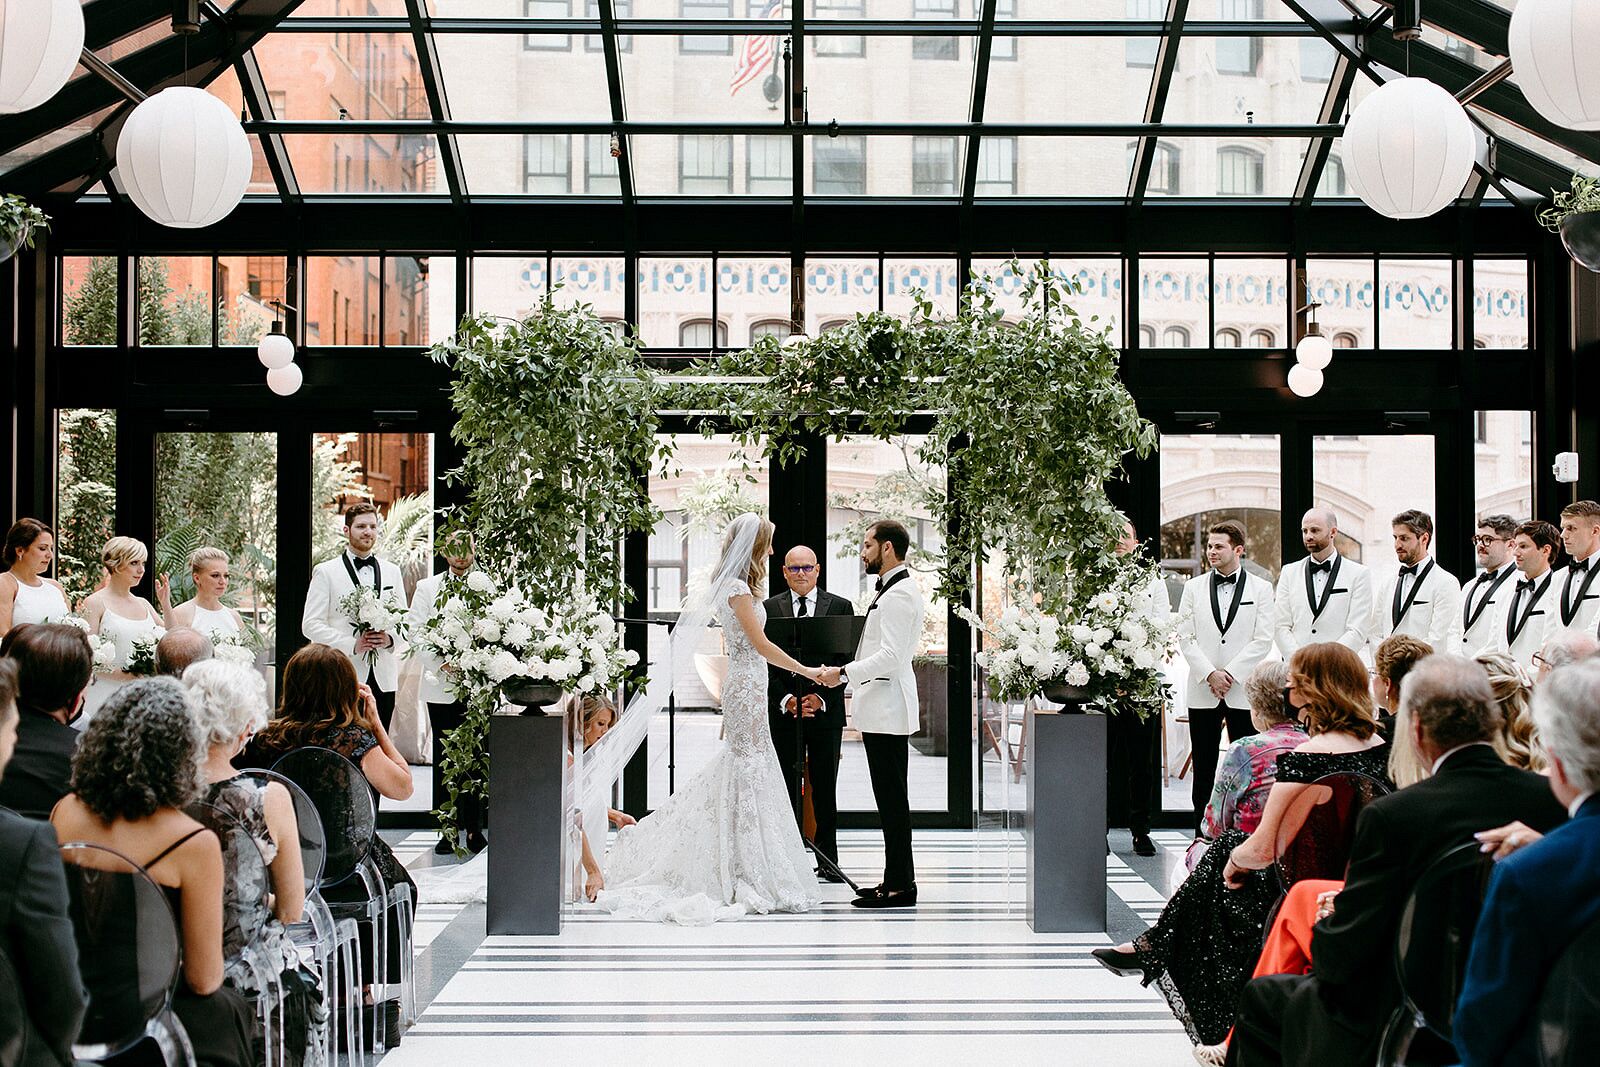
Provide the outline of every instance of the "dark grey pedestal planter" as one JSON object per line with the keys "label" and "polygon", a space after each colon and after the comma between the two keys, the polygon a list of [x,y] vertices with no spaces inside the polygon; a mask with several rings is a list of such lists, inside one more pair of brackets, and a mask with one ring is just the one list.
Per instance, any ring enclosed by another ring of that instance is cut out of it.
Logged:
{"label": "dark grey pedestal planter", "polygon": [[1027,804],[1024,829],[1027,852],[1027,922],[1035,933],[1105,932],[1106,926],[1106,811],[1105,768],[1108,723],[1103,715],[1028,711]]}
{"label": "dark grey pedestal planter", "polygon": [[490,786],[489,825],[494,828],[494,840],[488,851],[487,933],[493,935],[553,935],[561,932],[563,905],[563,843],[566,829],[562,779],[566,769],[563,715],[494,715],[490,721]]}

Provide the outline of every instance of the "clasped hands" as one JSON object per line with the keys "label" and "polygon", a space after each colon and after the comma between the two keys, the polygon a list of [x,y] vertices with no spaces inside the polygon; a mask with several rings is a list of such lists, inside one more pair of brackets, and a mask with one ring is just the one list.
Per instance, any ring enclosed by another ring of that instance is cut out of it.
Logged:
{"label": "clasped hands", "polygon": [[836,687],[842,684],[842,668],[835,666],[822,666],[807,673],[812,681],[829,688]]}
{"label": "clasped hands", "polygon": [[358,654],[363,652],[372,651],[392,646],[393,640],[390,635],[382,631],[367,631],[357,636],[354,652]]}
{"label": "clasped hands", "polygon": [[1219,668],[1212,671],[1206,678],[1207,685],[1213,696],[1220,700],[1224,699],[1235,683],[1234,678],[1225,670]]}

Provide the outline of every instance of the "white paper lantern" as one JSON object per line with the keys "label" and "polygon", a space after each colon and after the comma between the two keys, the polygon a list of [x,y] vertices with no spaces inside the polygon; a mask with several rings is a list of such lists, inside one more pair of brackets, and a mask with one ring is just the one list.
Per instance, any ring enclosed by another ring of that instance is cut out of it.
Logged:
{"label": "white paper lantern", "polygon": [[1317,324],[1312,323],[1297,345],[1295,351],[1298,364],[1320,371],[1326,369],[1331,363],[1333,355],[1333,348],[1328,338],[1322,335]]}
{"label": "white paper lantern", "polygon": [[118,172],[130,198],[143,214],[163,225],[178,228],[195,228],[210,225],[227,215],[241,200],[252,173],[252,158],[249,142],[237,118],[223,102],[201,89],[180,86],[165,89],[137,105],[123,126],[116,149]]}
{"label": "white paper lantern", "polygon": [[1600,4],[1593,0],[1522,0],[1512,12],[1509,31],[1509,52],[1516,82],[1532,106],[1548,120],[1575,130],[1600,130]]}
{"label": "white paper lantern", "polygon": [[1298,362],[1288,371],[1287,382],[1290,390],[1298,396],[1303,397],[1313,396],[1322,388],[1324,377],[1322,371]]}
{"label": "white paper lantern", "polygon": [[37,107],[49,99],[66,84],[77,64],[83,48],[85,25],[80,0],[0,0],[0,113],[16,113]]}
{"label": "white paper lantern", "polygon": [[266,377],[267,384],[274,393],[280,396],[291,396],[300,389],[303,382],[303,373],[297,364],[292,362],[284,366],[268,370]]}
{"label": "white paper lantern", "polygon": [[1345,127],[1343,160],[1348,183],[1364,203],[1382,215],[1398,219],[1420,218],[1434,214],[1459,197],[1471,174],[1481,139],[1461,105],[1441,86],[1422,78],[1400,78],[1377,88],[1356,108]]}
{"label": "white paper lantern", "polygon": [[261,338],[258,344],[258,359],[263,366],[270,370],[283,368],[293,362],[295,351],[293,343],[282,331],[281,323],[275,321],[271,332]]}

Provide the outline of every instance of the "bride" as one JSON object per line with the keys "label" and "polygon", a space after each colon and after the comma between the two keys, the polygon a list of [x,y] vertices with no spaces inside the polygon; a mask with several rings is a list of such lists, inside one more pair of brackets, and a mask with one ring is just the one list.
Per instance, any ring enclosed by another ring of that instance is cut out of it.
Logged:
{"label": "bride", "polygon": [[822,669],[802,666],[764,635],[765,611],[755,589],[764,582],[774,527],[752,512],[735,517],[724,533],[722,554],[707,586],[682,613],[674,638],[679,660],[690,659],[706,624],[714,614],[723,630],[730,665],[721,692],[726,741],[716,757],[647,818],[619,832],[605,862],[604,887],[597,896],[598,907],[627,917],[698,925],[751,913],[808,911],[820,900],[809,854],[798,831],[770,733],[767,710],[768,662],[818,682]]}

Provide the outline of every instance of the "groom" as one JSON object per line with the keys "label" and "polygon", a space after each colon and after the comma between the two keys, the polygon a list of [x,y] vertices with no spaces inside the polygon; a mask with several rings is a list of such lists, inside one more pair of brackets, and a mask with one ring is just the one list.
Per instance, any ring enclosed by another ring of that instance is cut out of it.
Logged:
{"label": "groom", "polygon": [[877,576],[876,594],[867,611],[864,630],[855,659],[842,668],[825,668],[821,681],[826,685],[848,683],[853,687],[852,719],[862,735],[874,793],[882,823],[886,856],[884,879],[880,886],[860,889],[852,904],[861,908],[913,907],[917,901],[907,780],[910,735],[919,728],[918,692],[911,662],[922,627],[925,609],[920,592],[904,564],[910,548],[907,528],[895,521],[881,518],[870,527],[862,543],[861,558],[866,573]]}

